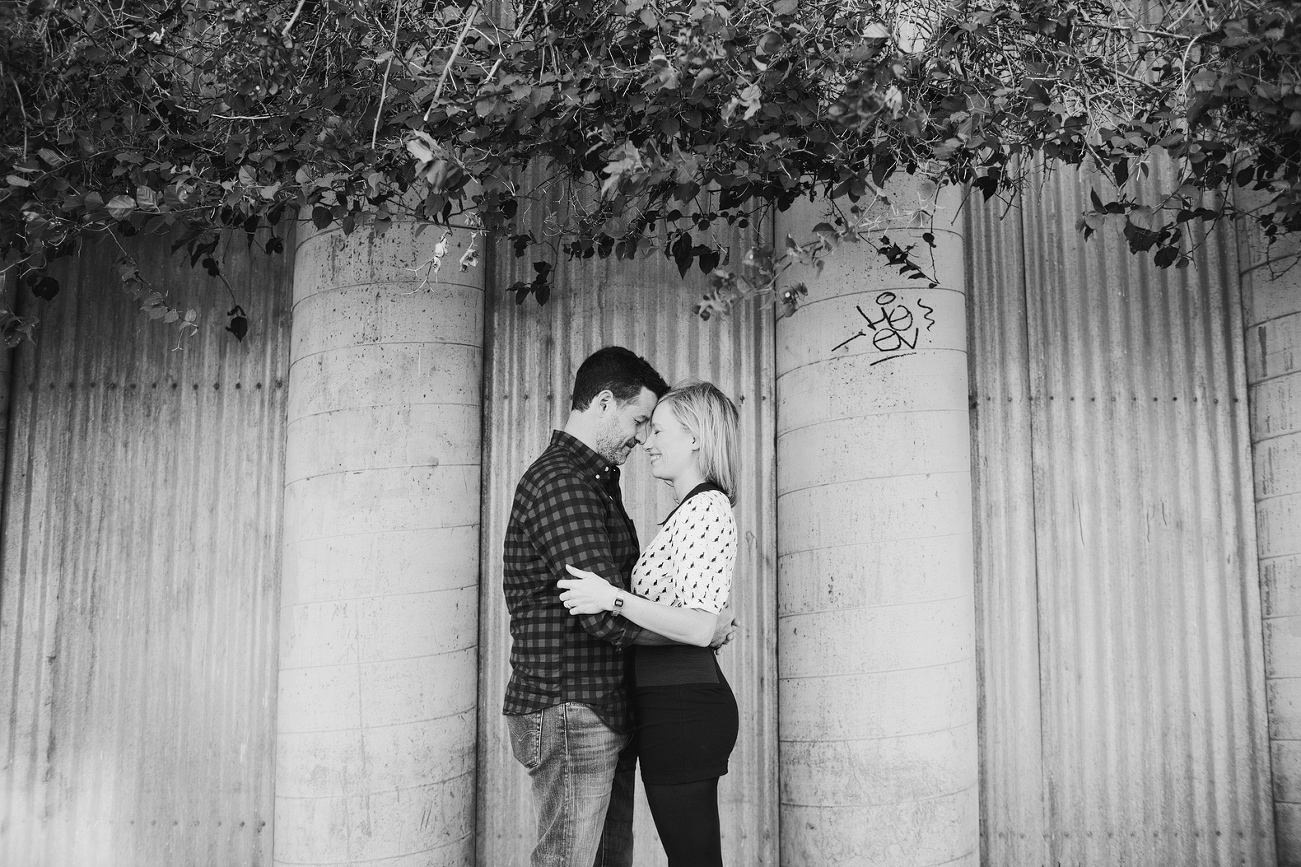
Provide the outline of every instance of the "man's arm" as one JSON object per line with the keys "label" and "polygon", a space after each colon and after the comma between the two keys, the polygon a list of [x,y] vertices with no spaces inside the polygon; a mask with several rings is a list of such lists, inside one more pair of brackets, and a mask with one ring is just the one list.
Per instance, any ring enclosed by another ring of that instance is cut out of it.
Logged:
{"label": "man's arm", "polygon": [[[607,578],[618,574],[605,524],[606,505],[601,495],[580,479],[570,476],[558,475],[543,482],[544,492],[533,505],[533,519],[530,523],[530,537],[547,561],[554,579],[569,577],[564,567],[569,563]],[[590,634],[620,647],[626,647],[636,642],[643,630],[635,624],[610,612],[578,616],[579,624]],[[557,606],[559,591],[553,584]]]}

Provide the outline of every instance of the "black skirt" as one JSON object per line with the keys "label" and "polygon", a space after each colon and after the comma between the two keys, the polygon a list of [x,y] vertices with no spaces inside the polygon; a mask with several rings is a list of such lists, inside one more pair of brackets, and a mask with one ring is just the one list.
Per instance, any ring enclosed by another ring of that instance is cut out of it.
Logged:
{"label": "black skirt", "polygon": [[728,759],[736,741],[739,725],[737,704],[731,689],[718,666],[712,649],[676,646],[663,648],[640,647],[636,649],[634,700],[638,754],[644,783],[654,785],[680,784],[720,777],[728,772]]}

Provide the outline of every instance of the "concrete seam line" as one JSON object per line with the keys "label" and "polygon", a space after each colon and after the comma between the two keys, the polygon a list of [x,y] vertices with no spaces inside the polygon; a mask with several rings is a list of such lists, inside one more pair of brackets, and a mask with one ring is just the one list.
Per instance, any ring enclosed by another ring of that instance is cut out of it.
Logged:
{"label": "concrete seam line", "polygon": [[949,860],[928,865],[915,865],[915,867],[947,867],[962,862],[978,852],[978,848],[973,848],[966,851],[955,858]]}
{"label": "concrete seam line", "polygon": [[802,739],[780,738],[778,744],[807,744],[814,745],[837,744],[850,744],[902,739],[907,738],[922,737],[956,731],[976,726],[978,721],[974,719],[956,725],[920,732],[911,732],[893,735],[885,735],[857,738],[832,738]]}
{"label": "concrete seam line", "polygon": [[402,403],[374,404],[357,407],[346,407],[335,409],[319,411],[303,415],[291,420],[287,424],[291,426],[305,420],[319,417],[323,415],[362,415],[377,409],[389,409],[398,410],[416,407],[463,407],[471,410],[477,405],[468,403],[423,402],[419,403],[404,402]]}
{"label": "concrete seam line", "polygon": [[817,809],[854,809],[866,807],[874,808],[898,806],[903,804],[922,803],[946,799],[950,799],[963,794],[978,786],[978,782],[973,782],[955,791],[931,795],[924,795],[895,801],[881,802],[861,802],[838,804],[806,804],[789,801],[781,801],[782,806],[789,807]]}
{"label": "concrete seam line", "polygon": [[886,416],[894,417],[920,415],[940,415],[945,414],[969,416],[971,410],[965,405],[960,409],[946,408],[903,410],[888,410],[851,416],[845,416],[821,420],[786,429],[776,434],[776,438],[779,442],[785,436],[819,427],[849,422],[856,422],[866,418],[876,418]]}
{"label": "concrete seam line", "polygon": [[429,406],[446,407],[475,407],[480,404],[470,402],[466,403],[460,402],[439,401],[419,402],[410,401],[398,403],[381,403],[335,408],[316,411],[299,415],[287,422],[287,429],[301,420],[318,416],[343,412],[360,409],[361,410],[394,407]]}
{"label": "concrete seam line", "polygon": [[839,548],[852,548],[856,545],[871,545],[876,548],[880,545],[908,542],[925,542],[929,539],[959,539],[971,534],[964,532],[938,532],[938,534],[927,536],[896,536],[896,538],[872,540],[874,542],[848,542],[836,545],[819,545],[815,548],[801,548],[796,551],[788,551],[778,556],[778,560],[788,557],[792,557],[813,551],[834,551]]}
{"label": "concrete seam line", "polygon": [[[867,351],[853,354],[847,354],[816,359],[790,368],[776,377],[774,381],[778,382],[794,373],[816,365],[847,359],[870,357]],[[917,354],[925,353],[942,354],[950,353],[961,355],[965,359],[969,351],[965,348],[934,347],[921,350],[916,350]],[[966,386],[964,382],[964,391]]]}
{"label": "concrete seam line", "polygon": [[1251,379],[1247,380],[1249,391],[1255,389],[1260,385],[1289,377],[1301,375],[1301,368],[1296,368],[1269,375],[1259,379]]}
{"label": "concrete seam line", "polygon": [[406,597],[431,593],[445,593],[462,592],[473,589],[477,589],[478,584],[470,584],[439,588],[428,590],[403,590],[390,593],[384,593],[362,596],[353,596],[337,598],[328,597],[316,599],[305,599],[298,602],[280,606],[278,611],[285,612],[297,607],[318,606],[356,602],[365,602],[396,597]]}
{"label": "concrete seam line", "polygon": [[352,538],[375,535],[404,532],[427,532],[435,530],[456,529],[475,527],[480,526],[478,521],[472,523],[441,526],[427,526],[368,531],[361,531],[353,533],[337,533],[291,540],[287,540],[286,544],[297,544],[335,539]]}
{"label": "concrete seam line", "polygon": [[968,534],[964,532],[941,532],[931,536],[908,536],[908,538],[890,539],[882,539],[875,542],[848,542],[837,545],[820,545],[816,548],[801,548],[797,551],[788,551],[782,555],[778,555],[778,560],[788,557],[792,557],[813,551],[834,551],[839,548],[851,548],[857,545],[870,545],[870,547],[877,547],[893,543],[912,542],[925,542],[929,539],[958,539]]}
{"label": "concrete seam line", "polygon": [[379,665],[389,663],[405,662],[423,659],[432,659],[452,654],[461,653],[476,646],[472,644],[461,647],[457,647],[433,653],[421,654],[405,657],[373,659],[362,659],[333,663],[324,663],[316,665],[304,665],[282,666],[278,669],[281,673],[290,672],[320,670],[329,668],[348,667],[364,665]]}
{"label": "concrete seam line", "polygon": [[[818,305],[878,294],[885,292],[896,293],[904,291],[916,291],[929,293],[936,292],[951,292],[965,297],[967,293],[965,289],[956,289],[950,286],[940,285],[929,287],[925,285],[911,285],[901,284],[884,284],[878,287],[866,290],[859,290],[828,297],[821,297],[801,302],[798,306],[800,310],[812,309]],[[791,324],[790,328],[797,327]]]}
{"label": "concrete seam line", "polygon": [[341,862],[290,862],[277,859],[273,859],[273,867],[352,867],[359,864],[373,864],[380,865],[428,852],[438,851],[461,843],[474,837],[473,828],[469,833],[434,847],[396,855],[367,859],[351,859]]}
{"label": "concrete seam line", "polygon": [[1293,430],[1285,431],[1279,433],[1267,435],[1262,437],[1251,440],[1251,445],[1254,446],[1277,439],[1292,436],[1301,436],[1301,428]]}
{"label": "concrete seam line", "polygon": [[948,865],[956,864],[966,859],[970,856],[978,853],[978,848],[974,848],[968,850],[957,857],[951,860],[930,865],[917,865],[917,867],[948,867]]}
{"label": "concrete seam line", "polygon": [[1260,564],[1267,560],[1282,559],[1301,555],[1301,551],[1291,553],[1287,553],[1274,555],[1260,556],[1257,559]]}
{"label": "concrete seam line", "polygon": [[465,467],[481,468],[481,463],[441,462],[434,463],[420,463],[373,467],[362,467],[351,469],[322,471],[285,479],[285,485],[312,479],[334,476],[408,469],[428,469],[450,467],[460,468]]}
{"label": "concrete seam line", "polygon": [[1274,614],[1262,615],[1262,619],[1267,621],[1288,619],[1301,617],[1301,612],[1295,612],[1297,613],[1281,614]]}
{"label": "concrete seam line", "polygon": [[1262,562],[1269,559],[1277,559],[1301,555],[1301,550],[1296,550],[1298,551],[1285,552],[1278,554],[1270,554],[1266,556],[1257,557],[1258,562]]}
{"label": "concrete seam line", "polygon": [[360,732],[371,730],[394,728],[402,726],[410,726],[425,722],[435,722],[469,714],[475,711],[475,706],[454,711],[445,715],[393,723],[381,723],[333,729],[313,730],[296,730],[280,732],[277,735],[300,735],[331,734],[356,731]]}
{"label": "concrete seam line", "polygon": [[1262,320],[1246,323],[1244,323],[1244,329],[1249,329],[1286,319],[1292,317],[1296,317],[1301,318],[1301,310],[1293,310],[1273,316]]}
{"label": "concrete seam line", "polygon": [[881,670],[849,671],[831,673],[816,675],[778,675],[779,682],[802,681],[808,681],[893,674],[926,671],[958,666],[971,660],[972,656],[964,656],[955,659],[921,666]]}
{"label": "concrete seam line", "polygon": [[819,421],[788,428],[784,428],[775,434],[774,440],[779,441],[787,435],[801,432],[816,427],[848,422],[854,422],[866,419],[874,419],[887,416],[906,416],[926,414],[941,414],[945,413],[967,415],[971,413],[966,404],[966,396],[964,395],[962,408],[932,409],[934,408],[901,410],[897,409],[884,409],[880,411],[866,412],[854,415],[836,416]]}
{"label": "concrete seam line", "polygon": [[1260,495],[1256,496],[1255,501],[1257,508],[1263,503],[1288,497],[1294,497],[1301,498],[1301,490],[1291,491],[1274,494]]}
{"label": "concrete seam line", "polygon": [[852,671],[843,671],[814,675],[799,675],[795,674],[779,675],[778,682],[805,681],[810,681],[842,678],[907,673],[931,670],[955,666],[968,661],[974,657],[974,641],[969,654],[952,659],[927,665],[919,666],[884,669],[871,669]]}
{"label": "concrete seam line", "polygon": [[778,620],[822,614],[848,612],[869,611],[884,608],[895,608],[912,605],[928,605],[945,602],[950,602],[967,599],[974,597],[974,592],[957,596],[902,602],[882,603],[875,605],[866,605],[852,606],[830,609],[818,609],[807,611],[783,613],[778,610]]}
{"label": "concrete seam line", "polygon": [[847,485],[870,481],[897,479],[922,478],[937,476],[970,475],[971,471],[969,468],[965,470],[935,470],[927,472],[899,473],[886,475],[839,479],[786,490],[777,494],[778,500],[782,497],[837,485]]}
{"label": "concrete seam line", "polygon": [[[380,280],[341,284],[327,284],[317,291],[304,295],[300,301],[344,290],[356,288],[366,288],[371,289],[394,286],[406,287],[413,284],[422,285],[422,280],[410,279],[412,280]],[[437,286],[453,287],[483,294],[484,290],[476,284],[453,281],[438,280],[429,282]],[[408,292],[399,297],[404,297],[414,294]],[[429,290],[427,294],[433,295],[433,290]]]}
{"label": "concrete seam line", "polygon": [[453,776],[427,783],[410,786],[396,787],[366,792],[354,792],[325,795],[308,795],[276,794],[277,799],[300,801],[310,801],[333,800],[341,798],[366,797],[373,797],[380,796],[390,793],[399,793],[428,789],[461,779],[472,774],[474,769],[469,769]]}
{"label": "concrete seam line", "polygon": [[284,611],[299,607],[310,605],[319,605],[358,601],[368,601],[395,597],[457,592],[478,587],[478,582],[451,587],[424,590],[404,591],[334,599],[310,600],[280,606],[279,610]]}
{"label": "concrete seam line", "polygon": [[904,543],[939,539],[960,538],[971,533],[954,533],[940,534],[912,537],[900,537],[868,542],[849,542],[836,545],[823,545],[811,548],[784,552],[778,556],[778,561],[786,558],[811,552],[836,550],[843,548],[859,546],[879,546],[891,543]]}
{"label": "concrete seam line", "polygon": [[469,344],[456,341],[444,340],[378,340],[373,342],[344,344],[336,347],[328,347],[296,356],[290,366],[291,371],[295,365],[320,355],[332,353],[341,353],[347,350],[378,347],[405,346],[458,347],[477,351],[482,349],[482,344]]}

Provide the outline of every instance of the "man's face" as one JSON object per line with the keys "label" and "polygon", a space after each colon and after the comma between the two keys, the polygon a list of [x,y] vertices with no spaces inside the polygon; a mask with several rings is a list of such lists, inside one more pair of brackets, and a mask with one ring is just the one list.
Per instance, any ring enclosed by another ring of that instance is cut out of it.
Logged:
{"label": "man's face", "polygon": [[612,401],[606,413],[596,451],[612,464],[623,465],[634,447],[645,440],[651,416],[657,402],[653,392],[643,387],[639,395],[623,404]]}

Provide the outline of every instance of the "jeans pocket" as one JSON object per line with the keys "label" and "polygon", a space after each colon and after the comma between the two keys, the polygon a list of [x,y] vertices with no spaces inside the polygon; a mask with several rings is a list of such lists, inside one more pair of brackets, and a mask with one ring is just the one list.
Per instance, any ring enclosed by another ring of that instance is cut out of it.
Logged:
{"label": "jeans pocket", "polygon": [[541,763],[542,743],[541,732],[544,710],[521,715],[510,715],[506,717],[513,756],[528,771],[534,771]]}

